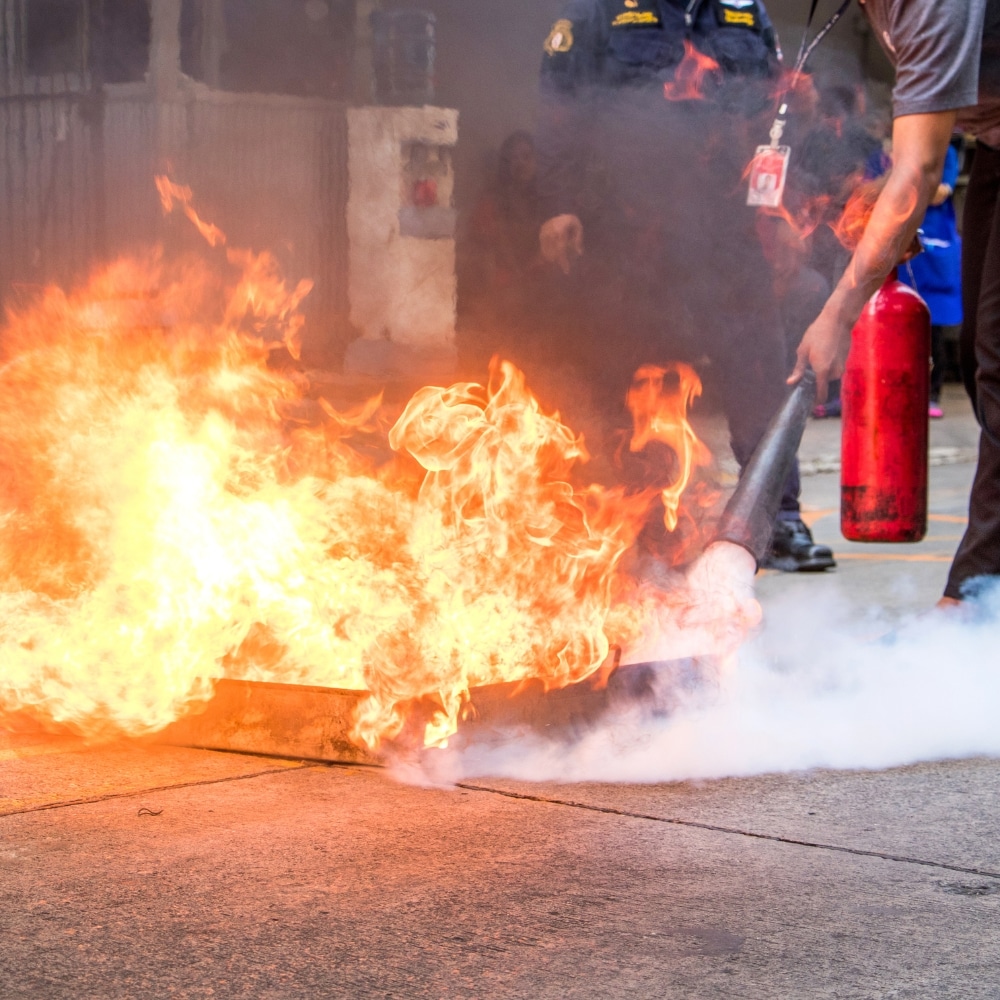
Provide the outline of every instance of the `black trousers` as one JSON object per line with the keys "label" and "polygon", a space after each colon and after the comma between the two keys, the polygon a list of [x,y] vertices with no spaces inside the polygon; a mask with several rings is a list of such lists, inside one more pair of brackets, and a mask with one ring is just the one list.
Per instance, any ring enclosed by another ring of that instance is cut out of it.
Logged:
{"label": "black trousers", "polygon": [[[752,231],[738,213],[749,213],[741,199],[731,210],[732,220],[711,219],[715,224],[698,231],[657,230],[650,240],[640,228],[618,223],[611,232],[591,225],[587,252],[573,274],[577,285],[576,305],[581,341],[576,350],[587,358],[588,366],[610,390],[610,398],[620,408],[632,376],[640,365],[685,361],[702,370],[707,391],[715,396],[727,418],[733,453],[741,469],[745,467],[789,390],[785,380],[791,370],[787,334],[773,290],[772,275]],[[800,518],[800,478],[797,459],[782,493],[779,516],[783,521]]]}
{"label": "black trousers", "polygon": [[976,151],[965,207],[963,230],[963,301],[965,318],[960,343],[963,378],[981,428],[979,459],[970,499],[968,528],[953,563],[944,595],[957,599],[973,595],[976,587],[990,577],[1000,577],[1000,151],[980,144]]}

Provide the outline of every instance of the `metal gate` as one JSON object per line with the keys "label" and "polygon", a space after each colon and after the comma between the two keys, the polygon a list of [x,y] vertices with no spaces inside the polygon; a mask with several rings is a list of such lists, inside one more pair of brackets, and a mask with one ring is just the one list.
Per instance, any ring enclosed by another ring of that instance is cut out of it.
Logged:
{"label": "metal gate", "polygon": [[102,140],[103,95],[88,80],[81,52],[77,72],[39,72],[49,67],[33,65],[25,0],[0,0],[0,29],[3,33],[3,74],[0,80],[0,273],[0,280],[5,300],[22,288],[33,288],[51,281],[70,281],[76,271],[75,262],[98,259],[104,254]]}
{"label": "metal gate", "polygon": [[166,97],[145,81],[102,84],[88,66],[87,3],[79,3],[80,19],[60,53],[60,72],[33,53],[29,4],[48,0],[0,0],[2,74],[0,78],[0,303],[14,305],[50,282],[71,285],[102,261],[159,240],[164,229],[153,175],[168,168],[176,180],[192,186],[200,212],[227,232],[233,245],[276,250],[293,279],[308,277],[316,284],[306,303],[305,345],[325,360],[335,359],[348,341],[346,203],[348,194],[346,104],[328,99],[224,92],[188,80]]}

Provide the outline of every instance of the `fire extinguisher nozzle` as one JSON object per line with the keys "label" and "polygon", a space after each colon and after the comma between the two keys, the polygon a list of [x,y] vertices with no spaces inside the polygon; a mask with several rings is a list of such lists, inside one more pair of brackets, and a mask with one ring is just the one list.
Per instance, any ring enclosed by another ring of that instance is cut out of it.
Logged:
{"label": "fire extinguisher nozzle", "polygon": [[790,392],[784,404],[773,419],[751,458],[742,471],[738,485],[727,505],[717,528],[715,540],[729,542],[748,549],[760,565],[768,552],[785,484],[790,474],[809,417],[815,403],[817,388],[815,373],[808,370]]}

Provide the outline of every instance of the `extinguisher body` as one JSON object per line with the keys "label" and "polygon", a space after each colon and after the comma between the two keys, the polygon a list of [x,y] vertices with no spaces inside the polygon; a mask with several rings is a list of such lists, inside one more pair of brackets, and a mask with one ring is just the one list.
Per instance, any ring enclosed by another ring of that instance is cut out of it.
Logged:
{"label": "extinguisher body", "polygon": [[918,542],[927,532],[930,350],[930,312],[918,294],[898,281],[895,270],[866,306],[852,334],[852,341],[842,383],[842,456],[841,527],[845,539],[862,542]]}

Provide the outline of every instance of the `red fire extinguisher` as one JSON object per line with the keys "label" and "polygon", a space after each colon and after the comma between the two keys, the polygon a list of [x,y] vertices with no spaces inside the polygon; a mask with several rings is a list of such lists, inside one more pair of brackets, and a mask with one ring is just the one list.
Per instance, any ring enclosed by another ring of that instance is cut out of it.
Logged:
{"label": "red fire extinguisher", "polygon": [[927,528],[928,479],[930,316],[928,307],[917,293],[899,281],[895,269],[877,293],[870,299],[854,329],[842,384],[842,487],[841,522],[843,537],[858,542],[917,542],[925,537]]}

